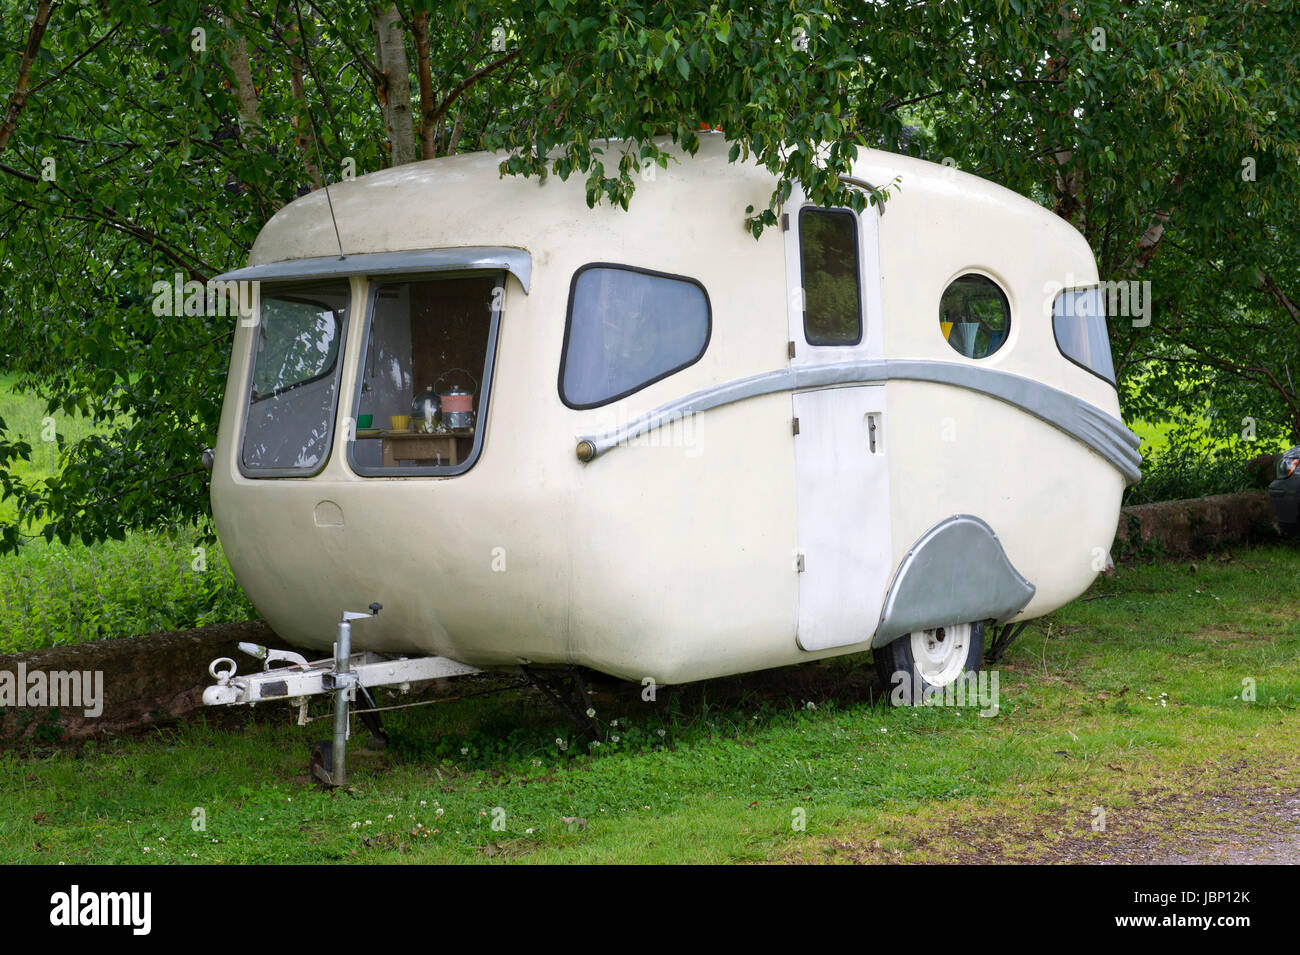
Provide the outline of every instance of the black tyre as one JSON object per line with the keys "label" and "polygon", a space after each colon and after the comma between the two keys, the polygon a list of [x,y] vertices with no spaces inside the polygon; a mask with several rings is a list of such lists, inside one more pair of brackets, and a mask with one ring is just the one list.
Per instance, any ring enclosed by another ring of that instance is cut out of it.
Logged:
{"label": "black tyre", "polygon": [[967,674],[976,674],[980,668],[984,650],[984,623],[976,622],[913,632],[898,638],[873,652],[877,687],[881,698],[895,705],[915,705]]}

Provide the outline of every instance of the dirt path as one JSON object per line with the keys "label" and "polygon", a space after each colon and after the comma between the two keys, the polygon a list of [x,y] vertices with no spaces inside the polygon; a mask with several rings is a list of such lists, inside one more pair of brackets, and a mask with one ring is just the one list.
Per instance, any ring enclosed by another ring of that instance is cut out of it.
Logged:
{"label": "dirt path", "polygon": [[1130,793],[1123,805],[1105,810],[1104,829],[1093,829],[1098,817],[1085,809],[1025,815],[994,807],[977,807],[972,820],[925,827],[926,832],[900,833],[898,838],[832,839],[823,849],[824,861],[869,864],[911,861],[944,864],[971,863],[1163,864],[1300,864],[1300,792],[1256,785],[1229,792],[1175,792],[1159,789]]}

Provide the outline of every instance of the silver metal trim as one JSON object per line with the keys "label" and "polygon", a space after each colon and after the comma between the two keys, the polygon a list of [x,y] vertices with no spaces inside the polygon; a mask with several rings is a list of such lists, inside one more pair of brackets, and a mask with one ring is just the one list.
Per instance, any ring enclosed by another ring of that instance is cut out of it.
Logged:
{"label": "silver metal trim", "polygon": [[749,398],[778,392],[903,380],[920,381],[950,385],[996,398],[1036,417],[1088,446],[1123,474],[1129,485],[1141,479],[1140,439],[1119,420],[1075,396],[1035,380],[994,369],[948,361],[920,359],[848,360],[844,361],[786,368],[739,379],[698,391],[658,407],[617,428],[598,434],[581,434],[578,439],[592,442],[596,457],[647,432],[684,417]]}
{"label": "silver metal trim", "polygon": [[218,276],[213,281],[290,281],[362,275],[416,274],[449,271],[468,270],[506,271],[515,276],[526,294],[530,289],[532,262],[530,253],[523,249],[507,247],[463,247],[381,253],[361,253],[342,257],[326,256],[287,260],[240,268]]}
{"label": "silver metal trim", "polygon": [[871,647],[880,647],[916,630],[988,620],[1003,622],[1017,615],[1032,599],[1036,588],[1013,567],[991,527],[977,516],[962,514],[948,517],[921,536],[903,559],[887,594]]}

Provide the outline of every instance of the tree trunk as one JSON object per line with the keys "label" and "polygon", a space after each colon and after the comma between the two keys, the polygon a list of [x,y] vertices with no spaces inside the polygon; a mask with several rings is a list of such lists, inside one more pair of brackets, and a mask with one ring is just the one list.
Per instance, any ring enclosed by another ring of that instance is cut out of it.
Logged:
{"label": "tree trunk", "polygon": [[419,83],[421,156],[426,160],[437,156],[436,125],[427,121],[435,108],[431,70],[427,11],[420,11],[413,20],[413,32],[415,36],[417,55],[417,74]]}
{"label": "tree trunk", "polygon": [[415,161],[416,155],[408,59],[400,14],[394,5],[374,21],[378,65],[383,76],[383,88],[379,91],[385,126],[389,141],[391,165],[395,166]]}
{"label": "tree trunk", "polygon": [[462,123],[463,115],[463,107],[458,107],[450,138],[447,145],[446,151],[446,155],[453,155],[456,153],[463,129]]}
{"label": "tree trunk", "polygon": [[250,60],[245,37],[241,34],[235,40],[230,57],[231,68],[234,78],[241,131],[245,132],[260,125],[259,104],[256,89],[252,76]]}
{"label": "tree trunk", "polygon": [[0,152],[3,152],[16,127],[27,100],[30,75],[52,12],[52,0],[40,0],[37,6],[35,19],[29,33],[27,43],[21,58],[16,84],[7,106],[3,120],[0,124]]}
{"label": "tree trunk", "polygon": [[[302,155],[304,165],[314,189],[320,189],[322,185],[321,171],[316,161],[315,150],[315,139],[309,120],[304,130],[301,118],[296,117],[292,120],[295,131],[295,142]],[[306,101],[304,78],[304,60],[295,53],[291,57],[290,79],[292,96],[300,105],[305,114],[310,110],[310,104]],[[295,31],[290,29],[288,39],[292,49]]]}

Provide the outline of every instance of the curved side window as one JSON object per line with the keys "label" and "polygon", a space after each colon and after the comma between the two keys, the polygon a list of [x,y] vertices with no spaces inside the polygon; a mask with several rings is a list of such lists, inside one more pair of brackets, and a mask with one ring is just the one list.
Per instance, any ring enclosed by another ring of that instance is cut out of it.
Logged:
{"label": "curved side window", "polygon": [[943,336],[952,348],[965,357],[978,359],[987,357],[1000,349],[1009,336],[1011,320],[1009,303],[1005,294],[996,282],[983,275],[972,273],[956,278],[944,291],[940,304],[940,329]]}
{"label": "curved side window", "polygon": [[1064,289],[1056,298],[1053,307],[1053,330],[1058,347],[1065,357],[1113,385],[1115,376],[1106,323],[1105,301],[1101,288]]}
{"label": "curved side window", "polygon": [[241,472],[250,477],[309,476],[320,471],[330,455],[340,371],[339,350],[344,336],[350,292],[347,282],[263,291],[258,325],[254,331],[252,367],[240,461]]}
{"label": "curved side window", "polygon": [[593,408],[625,397],[698,361],[707,347],[711,332],[711,311],[708,297],[702,285],[693,279],[619,265],[599,263],[581,267],[572,280],[559,380],[559,396],[571,409]]}

